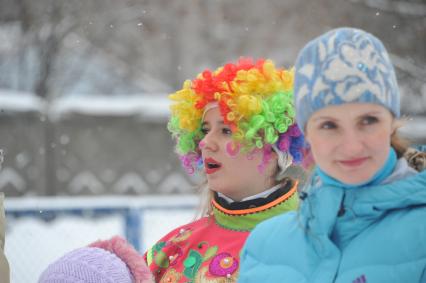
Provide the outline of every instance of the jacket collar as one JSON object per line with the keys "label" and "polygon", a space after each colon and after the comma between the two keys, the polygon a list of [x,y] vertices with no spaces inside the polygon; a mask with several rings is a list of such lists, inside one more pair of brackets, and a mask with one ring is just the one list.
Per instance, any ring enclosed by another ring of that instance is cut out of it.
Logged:
{"label": "jacket collar", "polygon": [[386,184],[352,189],[344,189],[339,187],[325,186],[313,187],[308,194],[301,205],[300,216],[302,222],[307,230],[319,236],[325,236],[333,241],[339,246],[345,246],[351,239],[357,235],[368,226],[390,210],[397,210],[419,205],[426,205],[426,171]]}

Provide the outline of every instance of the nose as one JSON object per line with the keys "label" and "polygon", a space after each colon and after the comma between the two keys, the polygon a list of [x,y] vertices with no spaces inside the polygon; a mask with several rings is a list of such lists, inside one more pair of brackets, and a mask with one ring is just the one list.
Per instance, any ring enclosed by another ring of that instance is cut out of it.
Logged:
{"label": "nose", "polygon": [[214,136],[212,132],[208,132],[200,142],[199,144],[199,148],[203,151],[208,151],[213,152],[217,151],[219,147],[217,141]]}
{"label": "nose", "polygon": [[362,137],[362,133],[353,129],[346,129],[342,135],[342,136],[340,140],[340,147],[343,152],[347,155],[358,156],[362,154],[364,149],[364,145]]}

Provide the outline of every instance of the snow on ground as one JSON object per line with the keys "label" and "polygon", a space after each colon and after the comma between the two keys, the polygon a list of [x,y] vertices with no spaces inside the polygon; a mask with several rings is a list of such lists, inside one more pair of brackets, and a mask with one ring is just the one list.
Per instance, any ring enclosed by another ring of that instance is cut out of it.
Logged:
{"label": "snow on ground", "polygon": [[17,220],[9,220],[7,233],[5,250],[11,269],[11,282],[22,283],[27,283],[36,282],[39,275],[47,266],[57,258],[69,251],[75,248],[84,246],[100,238],[107,238],[116,234],[123,235],[123,220],[118,216],[112,216],[101,220],[93,221],[79,217],[71,217],[63,216],[51,223],[47,223],[39,219],[31,217],[27,217]]}
{"label": "snow on ground", "polygon": [[[74,249],[88,244],[99,239],[107,239],[114,235],[124,236],[129,233],[136,233],[140,247],[140,251],[143,252],[169,231],[192,220],[195,215],[195,208],[198,204],[198,198],[193,195],[182,195],[178,196],[116,197],[34,198],[9,198],[5,200],[7,219],[6,244],[5,251],[11,267],[11,283],[28,283],[37,282],[38,277],[47,265],[67,252]],[[128,210],[136,212],[138,222],[129,222],[128,215]]]}

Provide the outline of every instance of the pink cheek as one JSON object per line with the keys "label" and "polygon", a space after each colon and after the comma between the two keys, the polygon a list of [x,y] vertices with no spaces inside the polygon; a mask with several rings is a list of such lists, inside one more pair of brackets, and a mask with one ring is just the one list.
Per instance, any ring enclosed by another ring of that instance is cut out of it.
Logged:
{"label": "pink cheek", "polygon": [[230,157],[234,158],[239,154],[240,150],[240,145],[239,143],[229,142],[226,145],[226,151]]}

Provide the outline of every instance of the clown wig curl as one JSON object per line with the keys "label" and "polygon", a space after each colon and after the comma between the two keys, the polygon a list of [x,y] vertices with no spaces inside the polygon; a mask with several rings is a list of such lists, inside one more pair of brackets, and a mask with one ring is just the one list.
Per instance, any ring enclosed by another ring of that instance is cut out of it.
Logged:
{"label": "clown wig curl", "polygon": [[167,127],[177,142],[176,149],[184,166],[191,175],[197,167],[203,165],[198,143],[204,138],[201,129],[203,115],[205,107],[211,103],[217,103],[225,124],[231,128],[233,140],[241,146],[241,150],[248,153],[254,150],[276,148],[291,155],[293,163],[301,164],[304,139],[294,121],[295,113],[293,103],[293,70],[277,69],[271,60],[260,59],[256,61],[249,58],[241,58],[236,64],[228,63],[214,71],[206,70],[199,74],[196,79],[185,81],[182,89],[168,96],[173,102],[171,106],[171,117]]}

